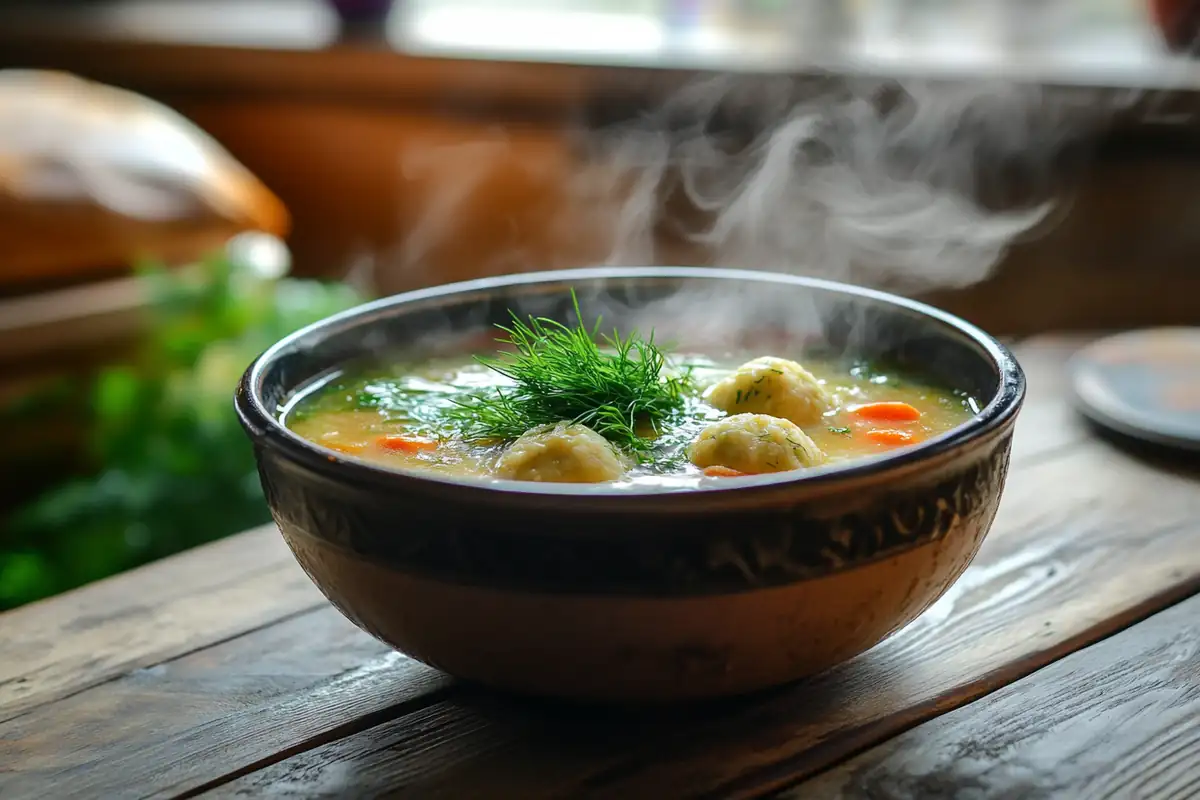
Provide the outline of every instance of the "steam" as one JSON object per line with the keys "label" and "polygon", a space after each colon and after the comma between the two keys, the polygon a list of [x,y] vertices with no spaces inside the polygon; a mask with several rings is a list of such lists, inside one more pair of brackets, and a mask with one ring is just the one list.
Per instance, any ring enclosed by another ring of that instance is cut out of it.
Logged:
{"label": "steam", "polygon": [[[602,132],[594,142],[599,158],[625,174],[629,192],[617,209],[614,241],[606,264],[654,263],[656,234],[665,228],[708,255],[708,263],[860,282],[907,292],[969,285],[985,278],[1010,248],[1044,222],[1054,205],[1052,180],[1056,156],[1089,129],[1090,118],[1063,102],[1048,102],[1040,88],[1014,85],[889,84],[845,81],[793,101],[778,89],[762,91],[725,77],[688,88],[653,116]],[[764,132],[739,139],[729,128],[745,118]]]}
{"label": "steam", "polygon": [[[851,78],[777,79],[726,77],[689,84],[653,112],[630,121],[580,130],[573,150],[558,137],[514,128],[437,144],[410,141],[397,166],[415,219],[394,251],[378,261],[358,263],[359,278],[372,268],[385,293],[486,275],[602,265],[714,266],[822,277],[912,294],[971,285],[988,277],[1012,246],[1044,231],[1065,198],[1074,156],[1116,109],[1092,92],[1055,92],[1035,86],[1000,82],[878,81]],[[679,349],[719,357],[739,352],[803,354],[811,346],[862,356],[899,352],[930,329],[827,290],[781,291],[777,282],[743,280],[613,282],[573,276],[572,284],[422,301],[398,317],[393,327],[379,326],[353,347],[382,355],[391,346],[438,349],[452,334],[486,331],[509,312],[566,316],[566,288],[576,289],[588,325],[601,313],[611,325],[653,332]],[[960,386],[963,375],[944,379]],[[930,369],[957,369],[950,362]]]}
{"label": "steam", "polygon": [[[909,294],[970,285],[986,278],[1012,247],[1047,229],[1064,197],[1062,155],[1088,141],[1113,110],[1090,92],[1056,92],[1035,86],[1000,82],[881,81],[851,78],[773,79],[727,76],[690,83],[657,109],[632,121],[580,131],[573,151],[551,136],[538,143],[521,132],[495,130],[479,140],[434,146],[418,142],[402,155],[400,169],[406,186],[421,188],[415,224],[403,233],[400,246],[374,263],[376,279],[387,292],[474,276],[595,265],[702,265],[775,271],[858,283]],[[503,245],[486,252],[464,246],[475,237]]]}

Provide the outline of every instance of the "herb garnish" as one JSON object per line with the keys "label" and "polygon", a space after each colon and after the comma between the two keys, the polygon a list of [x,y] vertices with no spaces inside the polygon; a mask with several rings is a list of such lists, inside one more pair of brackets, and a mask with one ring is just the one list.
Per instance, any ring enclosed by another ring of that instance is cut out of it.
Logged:
{"label": "herb garnish", "polygon": [[568,420],[588,426],[620,448],[639,454],[647,452],[666,423],[684,409],[686,392],[693,387],[689,368],[675,374],[664,374],[667,363],[665,351],[654,344],[653,330],[647,340],[634,331],[623,337],[616,331],[598,337],[600,317],[590,332],[583,324],[577,297],[571,291],[577,323],[573,328],[551,319],[530,316],[526,322],[510,311],[512,325],[496,325],[508,335],[497,340],[516,350],[493,358],[476,357],[481,364],[512,380],[513,386],[492,388],[455,402],[442,416],[466,440],[513,440],[533,428]]}

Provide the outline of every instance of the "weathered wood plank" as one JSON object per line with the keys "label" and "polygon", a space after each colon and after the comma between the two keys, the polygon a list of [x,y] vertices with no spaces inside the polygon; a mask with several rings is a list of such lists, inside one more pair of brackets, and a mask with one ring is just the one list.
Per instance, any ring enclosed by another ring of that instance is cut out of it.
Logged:
{"label": "weathered wood plank", "polygon": [[326,606],[272,626],[153,667],[132,672],[106,684],[38,708],[0,726],[0,798],[111,798],[133,793],[140,797],[172,794],[173,787],[194,788],[234,767],[252,765],[359,730],[401,712],[411,702],[431,701],[451,680],[435,670],[403,657],[356,628],[333,608]]}
{"label": "weathered wood plank", "polygon": [[1066,361],[1080,348],[1096,338],[1096,334],[1073,334],[1033,337],[1013,346],[1013,351],[1026,374],[1028,387],[1026,402],[1018,420],[1012,455],[1013,465],[1017,466],[1053,453],[1064,447],[1072,446],[1089,438],[1090,432],[1086,424],[1068,401],[1069,383],[1065,370]]}
{"label": "weathered wood plank", "polygon": [[[447,680],[425,668],[389,655],[384,647],[352,627],[309,590],[321,610],[172,661],[172,648],[142,648],[142,654],[102,672],[105,685],[63,699],[0,727],[0,756],[0,763],[21,765],[7,778],[0,774],[0,795],[39,796],[49,787],[75,787],[55,796],[119,795],[119,788],[137,786],[141,795],[162,795],[187,791],[306,749],[405,712],[396,703],[443,690]],[[198,590],[185,576],[219,574],[237,581],[238,570],[258,562],[282,563],[276,578],[262,580],[254,594],[241,596],[239,607],[225,613],[268,616],[276,608],[277,579],[294,580],[307,589],[307,582],[273,531],[239,537],[255,540],[244,548],[233,539],[180,558],[205,558],[205,567],[176,572],[154,583],[86,603],[61,604],[61,624],[103,609],[134,599],[154,608]],[[1054,338],[1028,341],[1016,349],[1030,377],[1030,396],[1019,427],[1014,468],[1063,456],[1062,449],[1086,440],[1087,433],[1061,401],[1061,362],[1086,337]],[[487,716],[487,748],[507,744],[498,731],[506,723],[535,735],[546,726],[514,710],[510,716]],[[226,621],[223,615],[193,615],[179,621],[195,627],[182,653],[228,637],[209,629]],[[1015,477],[1005,504],[1029,505],[1041,492],[1036,476],[1022,482]],[[577,749],[573,778],[597,767],[594,729]],[[623,736],[612,734],[604,762],[622,757],[628,749]],[[420,713],[442,718],[448,707]],[[1092,494],[1072,500],[1086,507]],[[1043,464],[1037,474],[1058,475]],[[551,723],[548,746],[558,736]],[[113,725],[113,719],[130,719],[128,725]],[[152,670],[135,668],[166,661]],[[138,571],[117,581],[141,578]],[[1003,528],[1008,515],[1003,512],[997,528]],[[675,730],[667,720],[664,736]],[[113,637],[126,636],[118,626]]]}
{"label": "weathered wood plank", "polygon": [[324,599],[296,564],[273,525],[222,540],[71,592],[0,615],[0,721],[10,719],[34,707],[103,682],[134,669],[150,665],[278,621],[324,603]]}
{"label": "weathered wood plank", "polygon": [[1113,637],[1071,655],[976,702],[921,725],[824,774],[778,795],[779,800],[818,800],[830,798],[885,800],[958,796],[968,793],[974,798],[1022,798],[1075,797],[1102,800],[1125,798],[1180,798],[1200,796],[1200,596],[1163,611]]}
{"label": "weathered wood plank", "polygon": [[407,793],[422,797],[753,797],[813,773],[917,723],[992,691],[1195,591],[1200,585],[1200,551],[1193,546],[1200,529],[1200,484],[1195,477],[1139,461],[1102,442],[1090,442],[1015,472],[996,527],[973,566],[933,610],[873,651],[816,679],[758,700],[670,716],[634,719],[531,707],[467,691],[415,713],[300,754],[216,788],[212,795],[317,795]]}

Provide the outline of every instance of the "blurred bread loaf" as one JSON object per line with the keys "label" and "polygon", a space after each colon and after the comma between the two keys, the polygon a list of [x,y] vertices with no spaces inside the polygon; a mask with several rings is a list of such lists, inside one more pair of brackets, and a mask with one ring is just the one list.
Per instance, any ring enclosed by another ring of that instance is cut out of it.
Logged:
{"label": "blurred bread loaf", "polygon": [[140,257],[151,256],[170,262],[185,261],[222,246],[232,235],[252,229],[284,237],[290,222],[282,202],[213,139],[175,111],[139,95],[58,72],[0,69],[0,273],[0,285],[78,277],[124,269]]}

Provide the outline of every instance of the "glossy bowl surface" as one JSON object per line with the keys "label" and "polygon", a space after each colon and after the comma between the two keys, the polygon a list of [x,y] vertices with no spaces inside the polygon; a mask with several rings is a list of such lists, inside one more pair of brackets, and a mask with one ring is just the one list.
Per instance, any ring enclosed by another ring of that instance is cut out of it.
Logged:
{"label": "glossy bowl surface", "polygon": [[[284,538],[317,587],[353,622],[397,649],[457,676],[517,692],[585,700],[666,701],[733,695],[793,681],[861,653],[920,614],[956,580],[974,556],[993,519],[1007,473],[1012,428],[1024,397],[1024,375],[1008,351],[985,332],[937,309],[875,291],[771,273],[695,268],[611,268],[527,274],[448,285],[380,300],[324,320],[281,341],[249,366],[236,393],[237,412],[255,447],[265,495]],[[608,324],[649,329],[691,351],[842,352],[910,364],[983,401],[972,420],[941,436],[894,453],[796,473],[726,479],[696,488],[622,488],[451,478],[379,467],[325,450],[291,433],[279,421],[279,410],[313,382],[366,353],[404,350],[437,355],[477,347],[485,331],[507,319],[508,309],[566,319],[573,288],[587,318],[602,312]]]}

